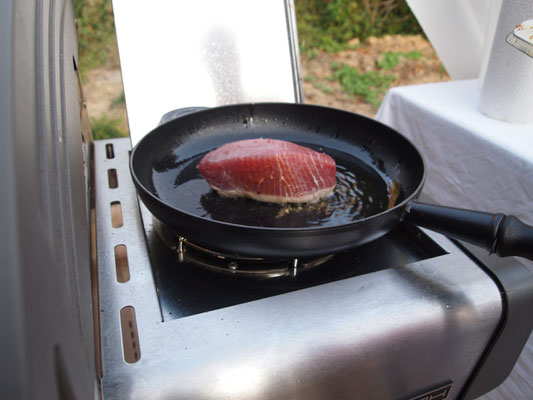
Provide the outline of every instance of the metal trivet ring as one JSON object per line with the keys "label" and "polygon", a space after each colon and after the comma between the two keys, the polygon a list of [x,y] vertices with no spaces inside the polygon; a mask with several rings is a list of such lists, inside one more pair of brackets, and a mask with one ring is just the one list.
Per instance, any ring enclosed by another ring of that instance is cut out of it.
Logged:
{"label": "metal trivet ring", "polygon": [[155,218],[153,217],[154,227],[159,236],[168,247],[177,252],[179,263],[187,263],[213,271],[233,275],[264,278],[270,278],[287,276],[294,277],[301,272],[306,271],[323,264],[332,258],[334,254],[308,259],[269,259],[258,257],[237,256],[224,254],[193,243],[184,237],[174,234],[170,228]]}
{"label": "metal trivet ring", "polygon": [[322,264],[331,259],[334,255],[328,255],[311,259],[302,260],[298,259],[272,260],[259,258],[228,256],[202,247],[192,243],[185,238],[179,236],[179,241],[177,249],[178,257],[179,262],[187,262],[197,266],[218,272],[235,275],[254,277],[269,278],[287,276],[294,277],[300,272],[309,270]]}

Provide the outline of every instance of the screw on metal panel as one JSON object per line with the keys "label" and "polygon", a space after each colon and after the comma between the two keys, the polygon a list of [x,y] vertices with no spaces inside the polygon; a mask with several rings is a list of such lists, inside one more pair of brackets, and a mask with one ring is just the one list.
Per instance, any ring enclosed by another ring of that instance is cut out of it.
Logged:
{"label": "screw on metal panel", "polygon": [[128,363],[136,363],[140,358],[140,345],[136,320],[135,309],[131,306],[125,306],[120,311],[120,316],[122,339],[124,360]]}
{"label": "screw on metal panel", "polygon": [[292,261],[290,273],[291,276],[294,277],[297,275],[298,265],[299,260],[297,259],[293,259]]}
{"label": "screw on metal panel", "polygon": [[183,244],[185,240],[184,238],[180,236],[178,239],[178,250],[177,248],[178,256],[178,260],[180,263],[184,262],[184,246]]}

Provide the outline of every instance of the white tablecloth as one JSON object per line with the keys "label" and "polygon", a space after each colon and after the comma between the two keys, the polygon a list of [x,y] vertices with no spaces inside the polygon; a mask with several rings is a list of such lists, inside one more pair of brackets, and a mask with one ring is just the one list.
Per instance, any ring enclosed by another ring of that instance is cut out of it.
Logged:
{"label": "white tablecloth", "polygon": [[[533,125],[510,124],[490,118],[477,111],[479,96],[477,80],[465,80],[394,88],[389,91],[375,118],[407,136],[423,154],[427,164],[427,180],[423,191],[443,205],[470,208],[482,211],[512,214],[533,225]],[[481,398],[490,400],[533,399],[533,336],[531,336],[515,367],[510,376],[502,385]],[[522,260],[532,272],[533,263]]]}
{"label": "white tablecloth", "polygon": [[467,80],[393,88],[389,91],[375,118],[394,128],[411,139],[426,158],[428,173],[424,191],[441,204],[476,209],[482,211],[511,213],[533,225],[533,125],[511,124],[488,117],[477,111],[479,96],[477,89],[477,80]]}

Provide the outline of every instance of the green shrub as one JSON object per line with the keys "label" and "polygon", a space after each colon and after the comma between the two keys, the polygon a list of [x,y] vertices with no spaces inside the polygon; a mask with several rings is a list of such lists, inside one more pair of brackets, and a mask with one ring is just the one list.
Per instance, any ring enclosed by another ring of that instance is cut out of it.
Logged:
{"label": "green shrub", "polygon": [[113,108],[125,105],[126,104],[125,99],[125,95],[123,91],[122,91],[120,95],[111,102],[110,107]]}
{"label": "green shrub", "polygon": [[347,41],[361,34],[359,30],[362,25],[362,16],[358,9],[359,7],[356,1],[336,0],[327,1],[323,0],[296,0],[295,7],[297,19],[298,33],[300,41],[300,50],[306,55],[316,49],[324,50],[330,52],[337,52],[347,47]]}
{"label": "green shrub", "polygon": [[401,53],[402,56],[408,59],[413,60],[417,60],[421,58],[422,58],[423,54],[421,51],[412,51],[408,53]]}
{"label": "green shrub", "polygon": [[412,13],[405,0],[392,1],[388,0],[295,0],[295,6],[300,46],[301,53],[307,56],[315,55],[318,49],[330,52],[337,52],[348,47],[348,41],[353,38],[359,38],[361,42],[372,36],[381,36],[389,34],[415,34],[423,32]]}
{"label": "green shrub", "polygon": [[109,57],[109,48],[115,39],[115,28],[111,0],[74,0],[75,13],[77,22],[79,53],[79,59],[80,69],[84,71],[105,65]]}
{"label": "green shrub", "polygon": [[377,61],[378,67],[381,69],[389,70],[392,69],[399,63],[400,59],[400,53],[396,52],[385,52],[381,58],[381,59]]}
{"label": "green shrub", "polygon": [[381,71],[371,71],[363,73],[359,72],[357,68],[351,67],[345,64],[333,68],[332,79],[337,80],[341,85],[345,91],[354,96],[359,96],[367,102],[378,108],[381,103],[383,95],[385,94],[391,83],[395,81],[396,77],[392,75],[386,74]]}
{"label": "green shrub", "polygon": [[120,127],[121,122],[121,118],[112,119],[105,115],[95,118],[90,119],[93,136],[94,140],[108,139],[112,138],[127,137],[128,133],[123,131]]}
{"label": "green shrub", "polygon": [[424,55],[419,51],[413,51],[408,53],[392,52],[385,52],[381,58],[381,59],[377,61],[378,67],[381,69],[390,70],[394,68],[399,62],[401,58],[406,58],[411,60],[415,60],[420,58]]}

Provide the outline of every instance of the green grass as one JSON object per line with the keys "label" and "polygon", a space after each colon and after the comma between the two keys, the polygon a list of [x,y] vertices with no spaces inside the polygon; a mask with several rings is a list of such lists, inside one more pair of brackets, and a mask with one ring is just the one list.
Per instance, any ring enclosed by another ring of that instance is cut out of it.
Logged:
{"label": "green grass", "polygon": [[119,107],[120,106],[125,105],[125,95],[123,91],[120,95],[111,102],[111,108]]}
{"label": "green grass", "polygon": [[345,64],[339,65],[332,65],[333,72],[331,78],[338,81],[341,85],[343,89],[351,95],[360,97],[367,102],[378,108],[381,103],[383,96],[391,85],[397,78],[393,75],[387,74],[381,71],[372,71],[360,73],[357,68],[351,67]]}
{"label": "green grass", "polygon": [[309,82],[316,88],[327,94],[331,94],[335,91],[333,89],[323,82],[320,81],[316,75],[312,74],[309,74],[304,77],[304,81]]}
{"label": "green grass", "polygon": [[300,39],[300,51],[311,59],[320,49],[329,52],[337,52],[346,48],[349,40],[356,36],[361,25],[361,14],[359,11],[359,6],[356,1],[336,0],[296,0],[295,7],[298,24],[298,35]]}
{"label": "green grass", "polygon": [[411,60],[415,60],[419,59],[423,56],[422,52],[418,51],[413,51],[408,53],[392,52],[385,52],[380,60],[378,60],[377,64],[380,69],[389,70],[393,69],[400,62],[401,58],[405,58]]}
{"label": "green grass", "polygon": [[407,53],[393,52],[386,52],[377,63],[378,71],[370,71],[362,73],[356,68],[334,62],[330,65],[332,72],[330,79],[339,82],[344,90],[351,95],[360,97],[365,101],[372,104],[377,109],[381,103],[383,96],[396,79],[394,75],[384,72],[395,68],[402,58],[414,60],[421,58],[424,55],[419,50]]}
{"label": "green grass", "polygon": [[89,70],[105,65],[110,56],[110,49],[113,45],[116,39],[114,21],[111,0],[74,0],[75,11],[78,34],[79,56],[79,63],[82,76]]}
{"label": "green grass", "polygon": [[422,52],[417,50],[418,51],[413,51],[406,53],[400,53],[402,56],[408,59],[413,60],[417,60],[421,58],[422,58],[423,54]]}
{"label": "green grass", "polygon": [[390,70],[392,69],[399,63],[400,59],[400,54],[396,52],[385,52],[380,60],[377,61],[377,64],[380,69]]}
{"label": "green grass", "polygon": [[313,86],[317,87],[316,88],[327,94],[333,94],[334,90],[330,87],[323,83],[319,82]]}
{"label": "green grass", "polygon": [[349,48],[348,42],[354,38],[359,38],[362,43],[370,36],[381,36],[389,34],[414,34],[423,33],[416,19],[412,14],[406,0],[399,0],[395,1],[383,0],[295,0],[295,7],[300,48],[301,53],[307,57],[312,58],[320,51],[336,52]]}
{"label": "green grass", "polygon": [[121,118],[111,119],[105,115],[95,118],[90,119],[93,136],[94,140],[108,139],[112,138],[127,137],[128,133],[123,131],[120,127],[121,122]]}
{"label": "green grass", "polygon": [[[116,39],[114,19],[111,0],[74,0],[75,13],[78,36],[78,63],[83,81],[85,79],[88,71],[99,67],[113,67],[116,59]],[[126,125],[124,117],[112,118],[105,114],[98,117],[91,117],[90,121],[94,139],[97,140],[129,136],[127,129],[122,127]],[[110,108],[120,107],[125,104],[124,92],[111,102]]]}

